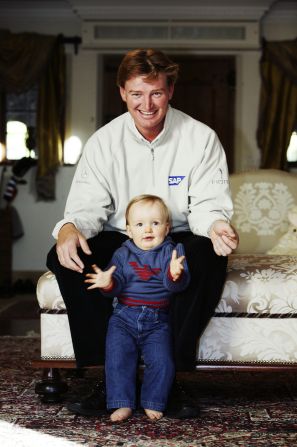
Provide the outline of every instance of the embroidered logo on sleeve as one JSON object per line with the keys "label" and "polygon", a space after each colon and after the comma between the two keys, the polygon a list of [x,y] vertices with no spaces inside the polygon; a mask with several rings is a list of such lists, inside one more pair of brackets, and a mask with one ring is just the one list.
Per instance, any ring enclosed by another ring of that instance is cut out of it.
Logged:
{"label": "embroidered logo on sleeve", "polygon": [[153,275],[157,276],[158,274],[161,270],[160,268],[150,268],[149,265],[145,264],[144,267],[139,266],[137,262],[129,262],[129,263],[135,272],[137,276],[141,279],[145,281],[148,281]]}
{"label": "embroidered logo on sleeve", "polygon": [[168,179],[168,185],[171,186],[176,186],[180,184],[181,182],[185,177],[186,176],[169,176]]}
{"label": "embroidered logo on sleeve", "polygon": [[227,178],[224,178],[223,172],[221,168],[219,168],[215,179],[212,180],[212,184],[228,184],[229,182]]}

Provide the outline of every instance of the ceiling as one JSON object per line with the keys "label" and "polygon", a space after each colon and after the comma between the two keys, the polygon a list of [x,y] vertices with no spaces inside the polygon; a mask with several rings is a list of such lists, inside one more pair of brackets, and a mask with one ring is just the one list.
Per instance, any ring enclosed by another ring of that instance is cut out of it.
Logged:
{"label": "ceiling", "polygon": [[168,20],[172,19],[189,20],[259,20],[269,14],[286,15],[296,14],[297,8],[297,0],[174,0],[78,0],[0,0],[0,14],[2,18],[14,16],[34,18],[43,17],[53,18],[53,16],[83,20],[99,19],[108,20],[116,19],[131,20]]}

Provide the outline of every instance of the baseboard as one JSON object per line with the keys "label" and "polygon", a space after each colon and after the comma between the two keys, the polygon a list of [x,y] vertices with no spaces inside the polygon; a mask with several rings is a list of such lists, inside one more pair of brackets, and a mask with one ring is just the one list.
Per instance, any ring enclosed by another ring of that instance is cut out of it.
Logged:
{"label": "baseboard", "polygon": [[36,284],[41,275],[46,271],[44,270],[42,271],[13,271],[12,274],[12,280],[13,284],[17,281],[19,280],[24,281],[28,280]]}

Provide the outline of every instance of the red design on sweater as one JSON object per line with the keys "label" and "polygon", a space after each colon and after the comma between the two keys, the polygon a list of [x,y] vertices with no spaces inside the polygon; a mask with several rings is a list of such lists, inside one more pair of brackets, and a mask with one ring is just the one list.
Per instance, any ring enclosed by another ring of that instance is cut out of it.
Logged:
{"label": "red design on sweater", "polygon": [[137,276],[141,279],[145,281],[148,281],[153,275],[157,276],[158,274],[161,270],[160,268],[150,268],[149,265],[145,264],[144,267],[139,266],[137,262],[129,262],[129,263],[135,272]]}

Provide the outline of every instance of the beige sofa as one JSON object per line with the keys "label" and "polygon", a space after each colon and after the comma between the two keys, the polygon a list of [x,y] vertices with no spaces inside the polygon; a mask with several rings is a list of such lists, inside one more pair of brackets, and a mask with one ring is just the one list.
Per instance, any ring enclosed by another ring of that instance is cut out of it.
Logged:
{"label": "beige sofa", "polygon": [[[297,202],[297,175],[277,170],[256,170],[251,172],[231,175],[230,182],[235,211],[232,221],[240,236],[240,244],[237,252],[229,257],[227,278],[221,299],[215,312],[201,338],[197,342],[197,368],[263,368],[272,367],[291,368],[297,366],[297,256],[288,255],[268,254],[289,228],[288,212]],[[56,400],[66,388],[59,380],[58,368],[75,367],[74,356],[66,309],[54,275],[47,271],[39,280],[37,287],[37,296],[41,311],[41,359],[33,364],[44,369],[44,380],[36,386],[36,391],[46,401]]]}

